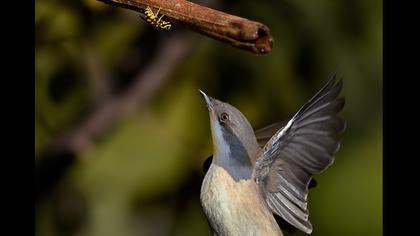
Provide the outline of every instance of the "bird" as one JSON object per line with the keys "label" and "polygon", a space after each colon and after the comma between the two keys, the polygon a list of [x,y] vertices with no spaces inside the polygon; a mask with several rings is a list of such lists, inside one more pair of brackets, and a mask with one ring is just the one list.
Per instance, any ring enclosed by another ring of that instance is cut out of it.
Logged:
{"label": "bird", "polygon": [[324,171],[333,164],[335,159],[334,155],[341,148],[337,136],[346,129],[346,122],[337,114],[344,108],[345,100],[340,94],[342,89],[342,79],[337,81],[336,74],[286,122],[276,123],[260,130],[255,132],[246,117],[234,106],[211,97],[199,90],[205,101],[209,113],[211,134],[213,145],[213,156],[206,162],[211,162],[202,182],[200,194],[200,201],[204,212],[214,235],[283,235],[282,230],[275,219],[279,217],[289,224],[307,234],[311,234],[313,230],[312,225],[309,220],[308,201],[308,190],[313,181],[313,176]]}

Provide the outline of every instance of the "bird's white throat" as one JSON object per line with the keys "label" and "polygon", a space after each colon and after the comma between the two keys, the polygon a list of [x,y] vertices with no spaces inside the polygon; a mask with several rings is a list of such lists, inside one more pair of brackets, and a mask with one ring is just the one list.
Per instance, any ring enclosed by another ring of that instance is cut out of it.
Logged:
{"label": "bird's white throat", "polygon": [[212,134],[212,139],[213,141],[215,158],[222,157],[226,157],[230,156],[231,152],[229,144],[226,141],[223,135],[222,127],[221,126],[217,120],[215,120],[211,122]]}

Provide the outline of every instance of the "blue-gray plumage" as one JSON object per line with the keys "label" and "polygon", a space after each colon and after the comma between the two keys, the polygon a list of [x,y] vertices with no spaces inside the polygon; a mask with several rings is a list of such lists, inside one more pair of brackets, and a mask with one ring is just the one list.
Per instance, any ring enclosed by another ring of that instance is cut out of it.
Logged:
{"label": "blue-gray plumage", "polygon": [[308,234],[312,233],[312,226],[308,218],[307,199],[308,187],[313,175],[324,171],[334,160],[333,155],[339,148],[339,143],[336,138],[337,134],[344,130],[346,124],[336,115],[344,107],[344,99],[339,96],[342,86],[342,80],[336,82],[335,76],[282,127],[273,136],[271,131],[277,124],[268,127],[259,132],[261,138],[257,140],[251,125],[240,111],[231,105],[207,96],[204,92],[200,91],[204,97],[209,111],[212,137],[214,146],[214,153],[211,165],[203,181],[200,197],[204,211],[215,235],[283,235],[273,215],[277,215],[290,224]]}

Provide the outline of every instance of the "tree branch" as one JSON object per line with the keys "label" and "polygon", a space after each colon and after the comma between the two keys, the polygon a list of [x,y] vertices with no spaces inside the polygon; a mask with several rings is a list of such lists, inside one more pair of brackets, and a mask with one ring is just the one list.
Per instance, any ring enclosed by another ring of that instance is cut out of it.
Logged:
{"label": "tree branch", "polygon": [[266,54],[271,52],[272,48],[273,40],[268,27],[261,23],[236,16],[219,11],[183,0],[98,0],[105,3],[137,11],[142,14],[145,7],[149,6],[155,11],[160,8],[159,13],[165,15],[165,20],[169,20],[170,22],[182,25],[191,30],[213,38],[237,48],[243,49],[258,54]]}
{"label": "tree branch", "polygon": [[102,101],[83,121],[54,140],[47,147],[48,150],[67,149],[79,154],[86,148],[90,146],[92,141],[106,131],[110,127],[126,115],[143,107],[149,103],[163,83],[170,77],[169,75],[183,59],[192,47],[190,38],[179,35],[175,35],[163,42],[162,46],[155,57],[147,67],[135,77],[132,85],[119,95],[111,96]]}
{"label": "tree branch", "polygon": [[135,76],[132,84],[118,95],[101,96],[99,102],[86,118],[68,130],[58,137],[53,139],[39,154],[39,161],[36,162],[36,182],[37,186],[36,201],[42,200],[63,176],[71,165],[75,162],[82,152],[91,146],[95,139],[99,137],[120,120],[132,112],[146,107],[154,97],[159,89],[170,77],[169,75],[190,51],[194,45],[190,38],[179,34],[165,38],[155,56],[151,59],[150,63]]}

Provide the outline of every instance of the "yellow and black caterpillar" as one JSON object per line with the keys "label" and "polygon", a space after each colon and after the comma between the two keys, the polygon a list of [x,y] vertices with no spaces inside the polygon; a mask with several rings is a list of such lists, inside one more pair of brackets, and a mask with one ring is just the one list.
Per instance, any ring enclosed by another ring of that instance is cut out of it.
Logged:
{"label": "yellow and black caterpillar", "polygon": [[172,25],[171,22],[162,20],[162,19],[164,16],[165,15],[158,16],[160,9],[160,7],[156,13],[154,13],[151,7],[147,6],[142,13],[144,14],[140,14],[141,18],[151,25],[158,29],[169,31]]}

